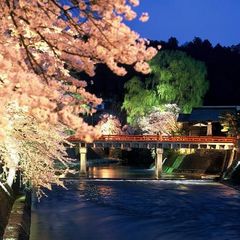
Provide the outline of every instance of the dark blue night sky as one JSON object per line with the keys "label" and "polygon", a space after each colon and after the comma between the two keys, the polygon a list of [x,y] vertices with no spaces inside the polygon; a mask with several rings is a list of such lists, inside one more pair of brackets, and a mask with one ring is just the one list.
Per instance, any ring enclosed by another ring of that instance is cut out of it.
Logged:
{"label": "dark blue night sky", "polygon": [[199,37],[203,39],[207,39],[214,45],[218,43],[225,46],[229,46],[240,43],[240,0],[141,0],[139,7],[134,9],[138,12],[148,12],[150,16],[149,22],[143,23],[136,21],[128,23],[132,28],[141,34],[141,36],[154,40],[166,40],[170,37],[173,36],[177,38],[181,44],[190,41],[195,37]]}

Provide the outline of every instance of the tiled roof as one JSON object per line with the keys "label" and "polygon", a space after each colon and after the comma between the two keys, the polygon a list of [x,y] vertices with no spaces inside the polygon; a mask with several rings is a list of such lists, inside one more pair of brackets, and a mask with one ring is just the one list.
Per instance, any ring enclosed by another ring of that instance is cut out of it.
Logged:
{"label": "tiled roof", "polygon": [[214,106],[212,107],[208,106],[210,107],[205,107],[193,108],[191,114],[179,114],[178,120],[176,121],[181,122],[206,122],[208,121],[217,122],[219,121],[219,117],[223,115],[225,113],[229,113],[236,114],[239,106],[228,106],[216,107]]}

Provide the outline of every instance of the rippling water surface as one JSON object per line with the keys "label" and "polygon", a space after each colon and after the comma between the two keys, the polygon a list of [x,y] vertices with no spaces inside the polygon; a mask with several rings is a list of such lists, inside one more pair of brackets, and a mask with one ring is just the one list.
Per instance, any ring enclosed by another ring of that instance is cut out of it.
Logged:
{"label": "rippling water surface", "polygon": [[165,180],[94,180],[81,179],[79,180],[70,180],[66,181],[67,190],[61,188],[55,187],[52,192],[48,192],[48,198],[43,198],[40,203],[33,202],[31,240],[79,240],[142,240],[171,240],[196,240],[201,239],[231,240],[240,239],[240,196],[239,192],[226,186],[216,183],[208,181],[199,181],[179,180],[175,181]]}

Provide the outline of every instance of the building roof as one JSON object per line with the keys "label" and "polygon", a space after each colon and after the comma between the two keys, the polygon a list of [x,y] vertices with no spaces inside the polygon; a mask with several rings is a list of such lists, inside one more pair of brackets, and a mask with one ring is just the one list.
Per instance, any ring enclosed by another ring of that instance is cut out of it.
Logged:
{"label": "building roof", "polygon": [[240,109],[240,106],[205,106],[203,107],[193,108],[191,114],[179,114],[178,120],[176,121],[181,122],[209,122],[207,121],[215,122],[219,122],[219,117],[225,114],[226,113],[231,113],[235,115]]}

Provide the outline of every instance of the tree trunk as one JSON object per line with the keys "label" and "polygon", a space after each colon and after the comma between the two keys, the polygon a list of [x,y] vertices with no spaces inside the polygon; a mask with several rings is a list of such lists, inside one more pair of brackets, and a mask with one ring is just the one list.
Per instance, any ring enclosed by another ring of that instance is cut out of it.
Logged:
{"label": "tree trunk", "polygon": [[7,136],[5,140],[5,145],[8,152],[9,161],[8,166],[9,169],[7,177],[7,183],[11,188],[16,174],[17,169],[20,159],[18,153],[18,149],[17,142],[12,138]]}

